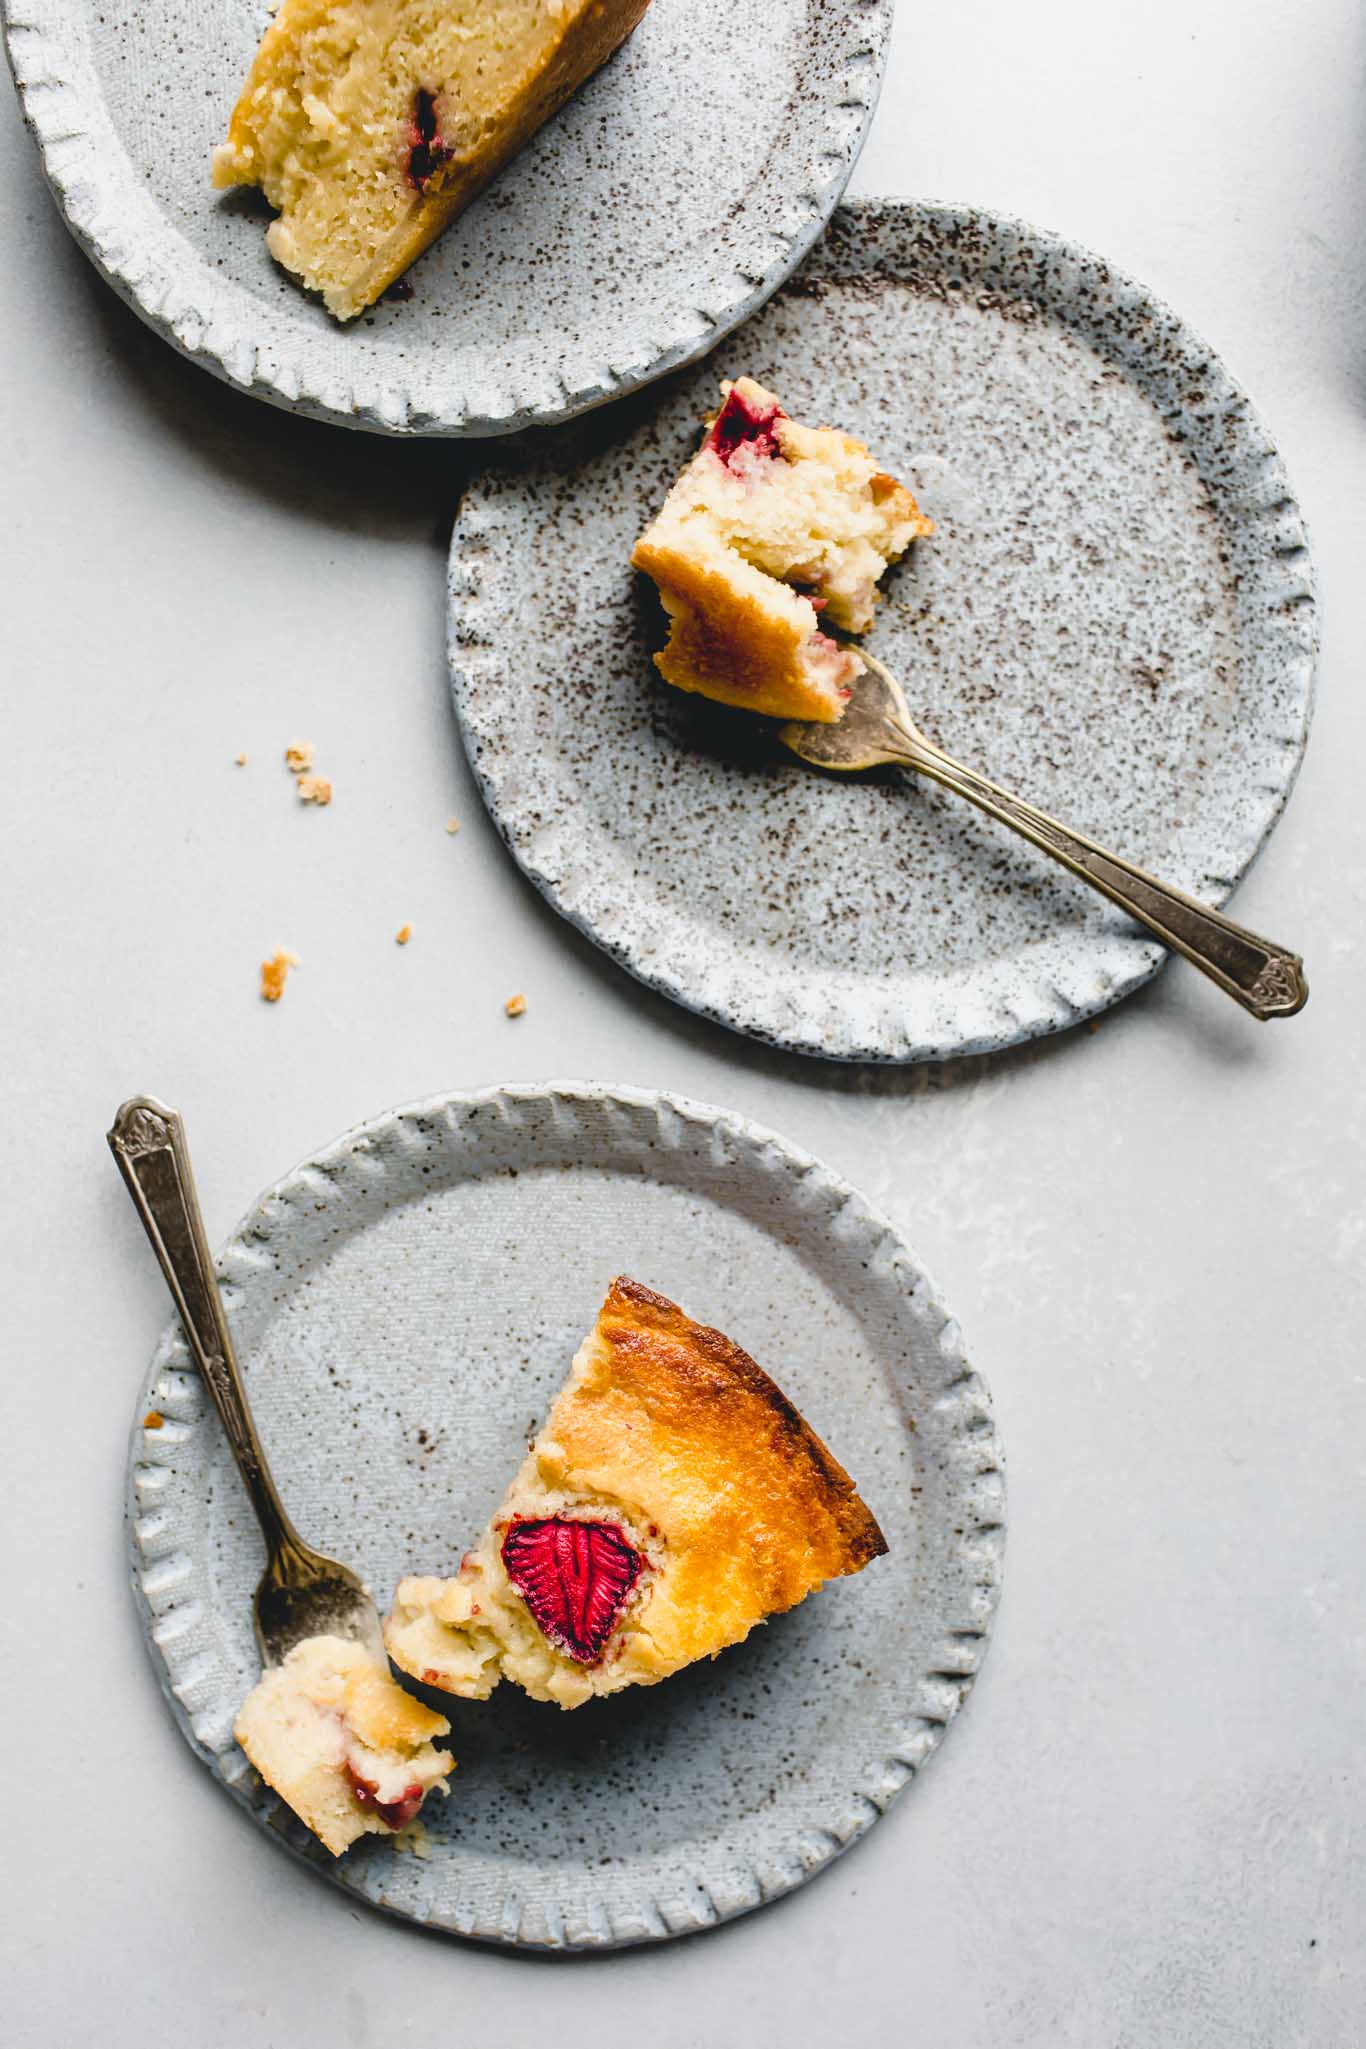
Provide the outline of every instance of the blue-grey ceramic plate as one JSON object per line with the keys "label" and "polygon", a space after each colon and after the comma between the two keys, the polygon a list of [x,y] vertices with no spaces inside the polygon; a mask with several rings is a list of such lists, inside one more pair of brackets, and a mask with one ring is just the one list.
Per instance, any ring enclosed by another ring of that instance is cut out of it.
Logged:
{"label": "blue-grey ceramic plate", "polygon": [[1228,897],[1279,817],[1306,743],[1316,642],[1313,584],[1302,521],[1276,449],[1222,364],[1173,314],[1099,258],[1028,226],[961,208],[872,201],[844,207],[796,277],[703,364],[606,413],[501,454],[466,491],[450,550],[450,636],[455,705],[489,807],[516,859],[553,904],[636,976],[692,1008],[778,1046],[847,1059],[910,1060],[997,1049],[1089,1016],[1151,977],[1163,950],[1102,899],[954,797],[889,772],[871,780],[825,778],[793,761],[759,722],[667,689],[649,663],[663,630],[656,597],[627,563],[632,543],[691,450],[720,378],[748,372],[774,387],[795,414],[852,429],[913,488],[938,529],[892,576],[869,646],[903,679],[914,716],[948,751],[1191,893],[1218,905]]}
{"label": "blue-grey ceramic plate", "polygon": [[285,1501],[305,1536],[363,1571],[383,1607],[404,1572],[449,1570],[496,1505],[617,1271],[630,1273],[726,1331],[767,1366],[854,1476],[891,1549],[855,1578],[834,1582],[727,1653],[664,1682],[564,1713],[502,1686],[489,1703],[453,1705],[453,1791],[424,1811],[431,1853],[424,1860],[371,1836],[336,1863],[259,1781],[231,1738],[236,1709],[259,1673],[249,1610],[263,1552],[221,1431],[175,1327],[167,1331],[137,1401],[166,1420],[134,1431],[129,1476],[131,1568],[156,1670],[186,1740],[266,1835],[355,1897],[432,1928],[529,1948],[596,1950],[704,1929],[803,1884],[872,1824],[933,1752],[972,1684],[996,1604],[1003,1545],[1003,1479],[989,1399],[932,1287],[899,1237],[832,1171],[737,1117],[669,1096],[593,1085],[515,1085],[435,1100],[379,1119],[341,1138],[265,1194],[231,1238],[220,1263],[225,1299],[258,1423]]}
{"label": "blue-grey ceramic plate", "polygon": [[54,195],[78,240],[120,294],[178,350],[259,397],[342,424],[402,434],[485,435],[572,416],[694,357],[766,299],[817,237],[846,182],[874,112],[890,27],[893,0],[655,0],[630,41],[407,274],[414,297],[382,303],[343,330],[268,257],[263,234],[268,212],[252,195],[215,193],[209,169],[269,12],[250,0],[1,0],[12,66]]}

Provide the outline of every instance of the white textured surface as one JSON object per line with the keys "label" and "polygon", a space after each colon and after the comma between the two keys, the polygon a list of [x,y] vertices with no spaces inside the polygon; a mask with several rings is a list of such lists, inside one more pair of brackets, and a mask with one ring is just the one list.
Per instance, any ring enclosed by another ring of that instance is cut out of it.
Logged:
{"label": "white textured surface", "polygon": [[[1303,944],[1315,993],[1300,1020],[1257,1029],[1178,966],[1089,1031],[976,1067],[867,1074],[775,1058],[643,994],[545,909],[496,844],[459,758],[445,689],[441,611],[453,450],[348,438],[251,404],[174,357],[111,298],[56,218],[13,110],[4,112],[5,729],[3,1071],[6,1184],[5,1509],[14,1569],[10,1649],[4,1682],[7,1756],[22,1759],[65,1676],[45,1620],[60,1602],[78,1727],[96,1784],[41,1823],[16,1797],[3,1932],[6,2045],[445,2049],[462,2035],[575,2049],[695,2049],[742,2034],[756,2049],[877,2048],[914,2036],[962,2049],[1355,2049],[1366,2004],[1366,1797],[1363,1793],[1366,1145],[1363,1020],[1366,466],[1366,24],[1356,0],[1323,0],[1293,18],[1220,0],[1127,10],[966,0],[952,11],[901,10],[885,98],[856,182],[999,206],[1073,234],[1155,288],[1222,352],[1281,445],[1314,534],[1326,629],[1313,742],[1281,828],[1237,900],[1255,925]],[[149,1086],[185,1108],[216,1239],[264,1184],[354,1118],[428,1090],[559,1071],[667,1086],[753,1114],[841,1169],[903,1228],[957,1312],[993,1394],[1012,1465],[1009,1584],[983,1677],[945,1755],[863,1845],[791,1900],[696,1941],[606,1961],[547,1965],[434,1944],[345,1905],[267,1849],[188,1753],[162,1708],[125,1589],[119,1523],[128,1400],[164,1319],[164,1295],[101,1137],[120,1097]],[[329,813],[299,812],[275,756],[296,733],[315,738],[338,793]],[[304,958],[278,1011],[254,1002],[254,962],[279,940]],[[528,1014],[508,1023],[501,998],[522,987]]]}

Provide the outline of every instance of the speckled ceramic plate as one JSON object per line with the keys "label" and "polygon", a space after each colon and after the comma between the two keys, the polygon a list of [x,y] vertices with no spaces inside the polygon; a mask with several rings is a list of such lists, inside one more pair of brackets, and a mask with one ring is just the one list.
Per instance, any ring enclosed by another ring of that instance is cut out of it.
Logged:
{"label": "speckled ceramic plate", "polygon": [[77,239],[123,297],[185,355],[255,394],[314,416],[389,433],[484,435],[571,416],[693,358],[768,297],[818,235],[852,168],[877,99],[893,0],[655,0],[629,43],[408,273],[413,299],[383,303],[343,330],[269,259],[263,235],[268,212],[255,195],[214,193],[208,170],[269,12],[256,0],[152,0],[97,9],[94,0],[2,0],[12,68],[56,198]]}
{"label": "speckled ceramic plate", "polygon": [[362,1570],[383,1604],[405,1571],[449,1568],[498,1502],[615,1273],[631,1273],[725,1330],[767,1366],[850,1470],[883,1526],[891,1551],[854,1579],[833,1583],[714,1662],[568,1714],[502,1687],[489,1704],[455,1704],[451,1745],[460,1761],[449,1800],[428,1803],[431,1856],[424,1861],[371,1837],[336,1864],[252,1774],[231,1736],[234,1715],[258,1671],[249,1612],[262,1549],[218,1425],[174,1327],[164,1337],[137,1402],[167,1421],[134,1433],[129,1478],[133,1577],[159,1677],[187,1741],[264,1831],[358,1898],[433,1928],[531,1948],[605,1948],[693,1932],[770,1900],[808,1879],[876,1820],[934,1749],[973,1681],[997,1599],[1003,1540],[1003,1482],[989,1399],[922,1271],[893,1231],[830,1170],[736,1117],[668,1096],[579,1084],[517,1086],[435,1100],[361,1126],[288,1176],[244,1219],[221,1259],[224,1292],[256,1415],[285,1501],[305,1535]]}
{"label": "speckled ceramic plate", "polygon": [[1275,448],[1221,363],[1171,313],[1096,257],[1029,227],[962,209],[869,201],[842,208],[798,276],[705,363],[634,401],[500,460],[468,488],[450,554],[451,655],[457,713],[488,804],[516,858],[553,904],[639,978],[704,1014],[793,1050],[854,1059],[908,1060],[999,1048],[1090,1015],[1150,977],[1163,951],[1100,898],[954,797],[894,774],[859,782],[822,777],[786,756],[764,724],[667,689],[650,665],[664,628],[654,591],[627,566],[632,542],[690,452],[720,376],[749,372],[775,387],[796,414],[849,427],[914,488],[938,530],[894,573],[870,645],[904,680],[913,712],[948,750],[1183,888],[1222,904],[1283,807],[1306,741],[1317,634],[1304,526]]}

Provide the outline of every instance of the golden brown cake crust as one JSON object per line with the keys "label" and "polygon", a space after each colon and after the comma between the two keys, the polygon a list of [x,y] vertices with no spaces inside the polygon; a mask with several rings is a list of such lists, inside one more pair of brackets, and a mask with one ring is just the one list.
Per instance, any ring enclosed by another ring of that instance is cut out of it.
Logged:
{"label": "golden brown cake crust", "polygon": [[349,1681],[344,1700],[345,1717],[362,1741],[376,1749],[414,1748],[450,1733],[450,1721],[403,1691],[384,1668],[378,1666],[358,1669]]}
{"label": "golden brown cake crust", "polygon": [[768,612],[735,586],[728,575],[648,534],[636,542],[631,564],[654,580],[671,623],[669,643],[652,657],[655,665],[669,684],[762,715],[834,722],[843,710],[842,701],[828,689],[813,687],[805,675],[801,654],[816,623],[814,610],[800,622]]}
{"label": "golden brown cake crust", "polygon": [[530,83],[506,111],[504,120],[469,154],[452,161],[445,173],[438,173],[414,204],[412,213],[368,274],[352,286],[356,313],[379,297],[477,196],[530,139],[608,59],[642,19],[650,0],[594,0],[579,16],[566,18],[566,31],[550,63]]}
{"label": "golden brown cake crust", "polygon": [[631,1503],[663,1532],[663,1569],[638,1622],[649,1643],[649,1662],[666,1671],[739,1640],[763,1616],[788,1609],[829,1578],[855,1572],[888,1549],[881,1532],[843,1468],[758,1364],[721,1332],[696,1323],[675,1304],[623,1276],[610,1287],[593,1336],[586,1375],[557,1401],[544,1434],[562,1451],[567,1476],[586,1491]]}
{"label": "golden brown cake crust", "polygon": [[695,1447],[694,1456],[733,1470],[737,1460],[765,1445],[777,1469],[765,1488],[761,1471],[746,1472],[747,1494],[754,1500],[753,1480],[778,1508],[829,1521],[828,1576],[856,1571],[888,1550],[880,1528],[858,1495],[852,1479],[784,1394],[751,1356],[719,1330],[695,1322],[676,1303],[621,1275],[611,1284],[599,1318],[599,1334],[613,1351],[616,1387],[636,1392],[658,1428],[679,1429]]}

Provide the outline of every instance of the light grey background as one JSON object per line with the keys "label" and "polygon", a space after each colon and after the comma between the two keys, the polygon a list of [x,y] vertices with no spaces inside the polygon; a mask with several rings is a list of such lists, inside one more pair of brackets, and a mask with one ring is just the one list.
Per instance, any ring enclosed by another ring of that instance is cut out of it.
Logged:
{"label": "light grey background", "polygon": [[[245,401],[155,344],[86,266],[58,223],[11,105],[1,118],[10,221],[3,288],[5,738],[3,1042],[7,1306],[3,1401],[11,1596],[3,1736],[9,1798],[4,2035],[12,2043],[446,2045],[469,2039],[619,2048],[941,2041],[954,2049],[1355,2045],[1366,2006],[1364,1187],[1361,1041],[1366,627],[1366,20],[1355,0],[1321,0],[1294,15],[1237,0],[1154,0],[1139,10],[975,0],[927,14],[906,0],[881,111],[854,186],[994,204],[1075,235],[1155,287],[1223,352],[1279,437],[1317,540],[1326,631],[1316,732],[1290,812],[1235,906],[1253,925],[1303,944],[1315,994],[1299,1021],[1259,1029],[1179,966],[1092,1031],[954,1071],[846,1072],[764,1054],[643,994],[558,923],[516,875],[479,810],[452,730],[442,652],[442,569],[458,452],[348,438]],[[955,1311],[994,1390],[1012,1469],[1006,1598],[982,1679],[945,1754],[859,1849],[792,1900],[689,1944],[597,1963],[526,1963],[419,1938],[345,1905],[265,1846],[190,1757],[158,1699],[123,1583],[119,1504],[131,1394],[165,1316],[162,1290],[101,1137],[121,1096],[148,1087],[185,1108],[216,1239],[267,1180],[361,1115],[442,1087],[559,1072],[665,1085],[754,1114],[844,1170],[905,1229]],[[278,759],[294,736],[313,738],[337,796],[327,814],[299,810]],[[278,943],[304,962],[278,1009],[256,1001],[255,963]]]}

